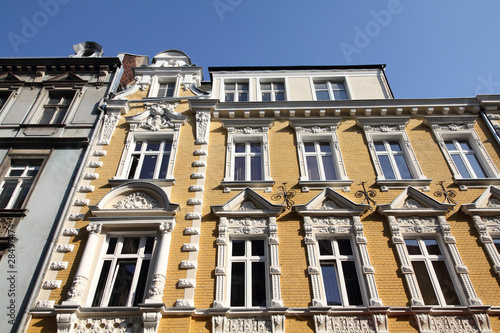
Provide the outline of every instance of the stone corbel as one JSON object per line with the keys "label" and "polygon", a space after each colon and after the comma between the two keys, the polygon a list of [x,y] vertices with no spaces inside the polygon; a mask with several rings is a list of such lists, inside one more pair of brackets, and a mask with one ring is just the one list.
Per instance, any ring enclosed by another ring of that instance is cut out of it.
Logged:
{"label": "stone corbel", "polygon": [[75,325],[77,318],[76,314],[74,313],[60,313],[56,315],[57,329],[57,333],[69,333],[73,331],[72,329]]}
{"label": "stone corbel", "polygon": [[144,327],[144,333],[156,333],[161,319],[163,315],[159,312],[146,312],[142,314],[143,323]]}
{"label": "stone corbel", "polygon": [[209,127],[210,121],[210,111],[209,110],[205,111],[197,111],[196,114],[196,144],[200,145],[209,143],[208,142]]}

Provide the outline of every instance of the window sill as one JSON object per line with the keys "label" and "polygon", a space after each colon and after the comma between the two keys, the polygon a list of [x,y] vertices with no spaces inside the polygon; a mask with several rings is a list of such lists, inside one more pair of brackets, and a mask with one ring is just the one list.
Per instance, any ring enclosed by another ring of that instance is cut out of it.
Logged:
{"label": "window sill", "polygon": [[62,127],[66,127],[66,124],[62,123],[52,124],[39,124],[35,123],[31,124],[27,123],[29,124],[19,124],[19,127],[23,128],[32,127],[38,127],[36,128],[44,127],[48,127],[52,128],[56,127],[57,128]]}
{"label": "window sill", "polygon": [[430,191],[429,185],[430,185],[433,179],[397,179],[385,180],[377,179],[376,182],[381,188],[382,193],[391,189],[400,189],[405,188],[410,185],[418,188],[422,188],[424,192]]}
{"label": "window sill", "polygon": [[350,192],[350,185],[354,182],[351,180],[323,180],[325,181],[317,180],[303,180],[298,182],[302,188],[302,192],[309,192],[310,189],[317,190],[322,190],[326,187],[330,187],[334,189],[341,189],[345,192]]}
{"label": "window sill", "polygon": [[27,209],[0,209],[0,217],[23,217],[27,215]]}
{"label": "window sill", "polygon": [[109,179],[108,181],[111,187],[115,187],[126,183],[137,182],[147,182],[155,184],[161,186],[173,186],[175,183],[175,179]]}
{"label": "window sill", "polygon": [[491,185],[500,185],[500,178],[457,178],[453,177],[454,179],[454,183],[459,186],[462,191],[466,190],[469,188],[485,188]]}
{"label": "window sill", "polygon": [[271,180],[261,180],[257,181],[221,181],[220,186],[224,188],[224,193],[228,193],[232,190],[240,190],[248,187],[256,189],[263,189],[267,193],[273,192],[272,191],[271,187],[275,185],[275,181]]}

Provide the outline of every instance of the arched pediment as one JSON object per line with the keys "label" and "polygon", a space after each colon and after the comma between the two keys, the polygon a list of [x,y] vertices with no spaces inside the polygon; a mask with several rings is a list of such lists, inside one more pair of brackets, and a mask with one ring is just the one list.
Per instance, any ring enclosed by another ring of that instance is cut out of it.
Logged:
{"label": "arched pediment", "polygon": [[97,205],[90,207],[92,214],[98,217],[110,217],[139,216],[150,217],[163,216],[171,216],[176,214],[179,210],[179,205],[170,202],[166,193],[162,188],[152,183],[139,181],[134,181],[123,184],[115,188],[109,192],[101,199]]}
{"label": "arched pediment", "polygon": [[309,202],[303,205],[294,205],[293,208],[299,215],[359,215],[365,212],[369,207],[369,205],[355,203],[347,198],[328,187],[322,191]]}
{"label": "arched pediment", "polygon": [[272,203],[248,187],[247,187],[223,205],[215,205],[211,206],[212,212],[219,216],[266,216],[270,217],[279,215],[283,211],[284,207],[283,205],[277,205]]}
{"label": "arched pediment", "polygon": [[403,216],[414,215],[442,215],[448,212],[454,205],[440,202],[411,186],[409,186],[389,204],[379,205],[377,209],[383,215],[399,215]]}

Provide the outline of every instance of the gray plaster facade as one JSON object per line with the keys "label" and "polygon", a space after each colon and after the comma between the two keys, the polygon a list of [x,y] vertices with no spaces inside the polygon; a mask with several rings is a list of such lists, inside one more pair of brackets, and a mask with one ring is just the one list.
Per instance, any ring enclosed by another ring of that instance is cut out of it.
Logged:
{"label": "gray plaster facade", "polygon": [[[0,59],[0,249],[2,256],[0,260],[0,325],[2,332],[16,332],[27,319],[27,314],[34,305],[32,295],[36,294],[48,264],[48,259],[64,218],[70,204],[68,200],[74,191],[83,163],[87,158],[89,146],[96,134],[96,127],[102,119],[104,113],[102,100],[116,91],[121,71],[119,57],[101,57],[101,53],[83,52],[83,57],[77,52],[77,56],[64,58],[44,58]],[[83,43],[82,48],[88,48],[88,43]]]}

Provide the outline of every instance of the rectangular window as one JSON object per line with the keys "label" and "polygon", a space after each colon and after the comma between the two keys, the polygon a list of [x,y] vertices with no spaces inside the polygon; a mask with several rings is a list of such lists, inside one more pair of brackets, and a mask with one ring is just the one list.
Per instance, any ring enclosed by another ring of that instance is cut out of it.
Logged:
{"label": "rectangular window", "polygon": [[404,150],[403,151],[399,141],[394,141],[384,140],[382,141],[374,141],[375,151],[383,173],[386,180],[387,179],[413,179],[407,163]]}
{"label": "rectangular window", "polygon": [[8,99],[10,95],[10,92],[0,92],[0,110],[2,109]]}
{"label": "rectangular window", "polygon": [[343,82],[326,81],[324,82],[315,82],[314,85],[316,93],[316,100],[320,101],[333,100],[344,100],[349,99],[345,86]]}
{"label": "rectangular window", "polygon": [[100,273],[92,303],[92,307],[123,306],[135,306],[143,302],[145,294],[149,268],[155,243],[155,236],[109,236],[107,242],[100,266]]}
{"label": "rectangular window", "polygon": [[356,261],[352,246],[350,239],[319,239],[318,244],[319,248],[321,272],[326,299],[328,305],[336,306],[363,305],[363,299],[359,282]]}
{"label": "rectangular window", "polygon": [[453,282],[446,264],[446,259],[442,252],[436,239],[420,238],[414,239],[405,239],[406,248],[411,262],[421,295],[425,305],[439,305],[443,306],[450,305],[461,305]]}
{"label": "rectangular window", "polygon": [[0,194],[0,209],[21,209],[26,198],[33,184],[35,178],[39,170],[43,160],[30,160],[12,159],[10,167],[7,172],[2,181],[2,186]]}
{"label": "rectangular window", "polygon": [[129,169],[127,179],[166,179],[172,146],[172,142],[165,140],[141,140],[135,142],[135,146],[130,156]]}
{"label": "rectangular window", "polygon": [[67,91],[63,92],[50,92],[48,102],[43,105],[43,109],[39,119],[38,120],[38,124],[60,124],[63,122],[69,107],[74,97],[75,92],[71,91]]}
{"label": "rectangular window", "polygon": [[159,86],[158,93],[158,97],[173,97],[174,95],[176,83],[175,82],[171,82],[161,83],[160,81]]}
{"label": "rectangular window", "polygon": [[248,181],[263,180],[262,159],[262,142],[234,142],[234,181]]}
{"label": "rectangular window", "polygon": [[262,101],[284,101],[285,99],[285,90],[284,83],[280,82],[270,82],[268,83],[261,83],[261,87]]}
{"label": "rectangular window", "polygon": [[500,254],[500,238],[494,238],[492,239],[498,253]]}
{"label": "rectangular window", "polygon": [[230,265],[231,269],[230,282],[230,307],[265,307],[267,304],[267,284],[266,273],[267,269],[266,256],[266,242],[262,239],[255,239],[253,240],[233,240],[231,243],[231,250]]}
{"label": "rectangular window", "polygon": [[304,152],[307,164],[308,180],[336,180],[337,176],[335,168],[334,158],[332,148],[329,142],[314,141],[316,142],[304,142]]}
{"label": "rectangular window", "polygon": [[248,101],[248,94],[249,88],[248,83],[243,83],[239,82],[237,83],[225,83],[225,101],[228,102]]}
{"label": "rectangular window", "polygon": [[477,156],[476,152],[467,139],[454,139],[450,140],[445,140],[445,146],[448,151],[462,178],[487,178],[486,173]]}

